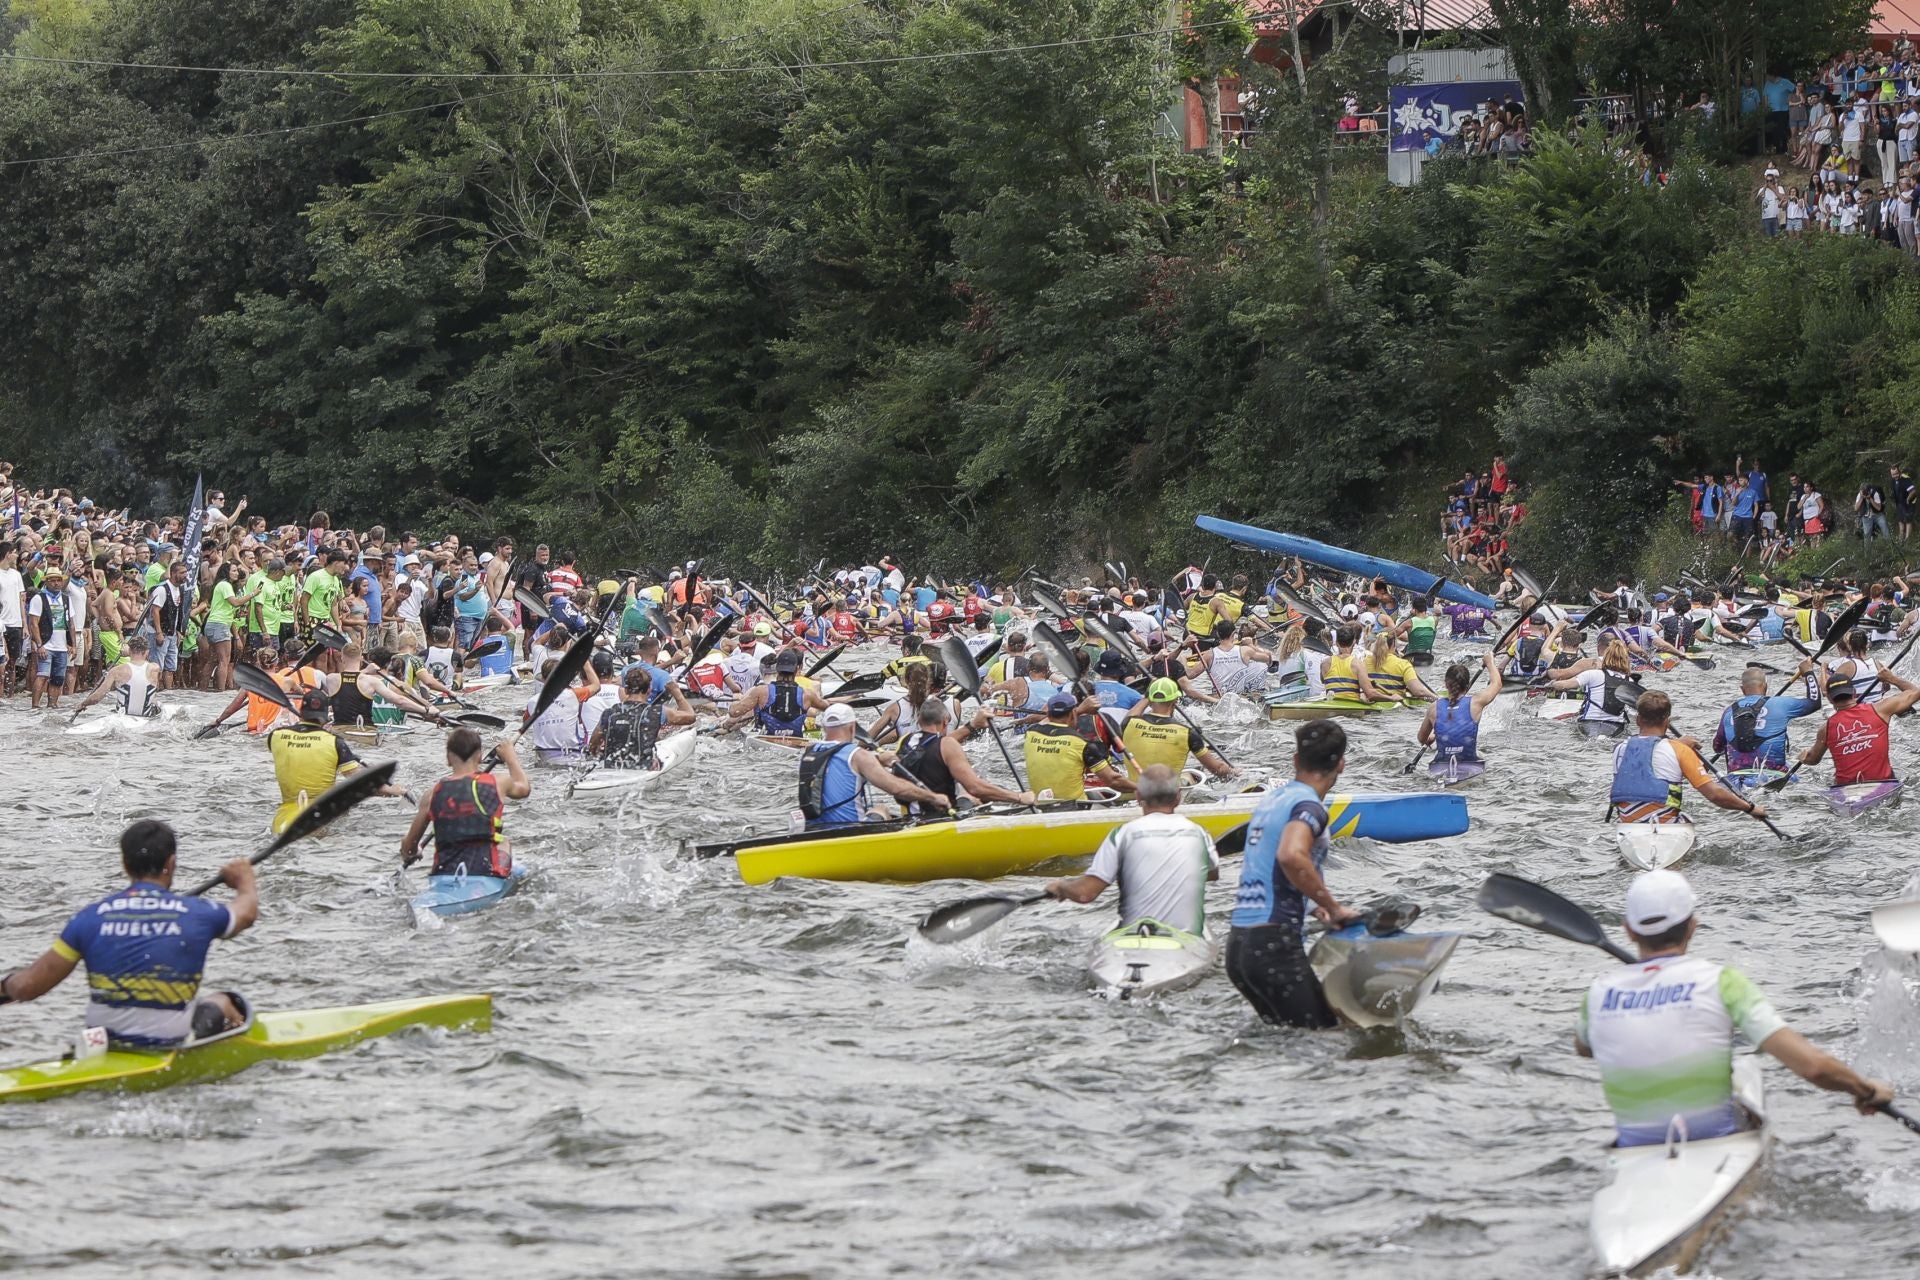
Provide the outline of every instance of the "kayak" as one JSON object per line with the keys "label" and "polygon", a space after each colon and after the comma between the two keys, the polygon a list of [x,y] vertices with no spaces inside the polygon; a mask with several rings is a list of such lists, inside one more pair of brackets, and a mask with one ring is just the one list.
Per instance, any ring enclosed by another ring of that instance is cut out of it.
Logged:
{"label": "kayak", "polygon": [[1441,972],[1462,935],[1456,932],[1371,934],[1364,924],[1356,924],[1321,935],[1308,958],[1329,1002],[1342,1019],[1361,1029],[1397,1024],[1437,986]]}
{"label": "kayak", "polygon": [[1593,719],[1580,719],[1575,721],[1577,730],[1581,735],[1591,738],[1609,738],[1618,736],[1626,730],[1627,726],[1625,722],[1616,722]]}
{"label": "kayak", "polygon": [[[995,813],[955,820],[863,824],[874,829],[840,828],[699,846],[699,856],[735,855],[743,882],[756,885],[784,877],[836,880],[920,881],[950,878],[990,879],[1061,859],[1090,857],[1110,830],[1140,815],[1134,806],[1063,808],[1058,811]],[[1468,809],[1464,796],[1440,792],[1328,795],[1329,836],[1399,843],[1458,835],[1468,829]],[[1236,796],[1216,804],[1182,805],[1179,813],[1204,827],[1216,838],[1248,821],[1260,795]]]}
{"label": "kayak", "polygon": [[1422,701],[1403,702],[1399,701],[1367,702],[1355,699],[1335,698],[1324,698],[1278,703],[1267,700],[1269,720],[1308,720],[1332,717],[1356,717],[1405,708],[1424,708],[1427,704]]}
{"label": "kayak", "polygon": [[148,733],[160,728],[168,721],[187,717],[189,709],[183,706],[168,705],[158,708],[155,714],[147,716],[134,716],[118,711],[85,718],[68,726],[65,731],[68,735],[88,737],[93,736],[105,736],[116,733]]}
{"label": "kayak", "polygon": [[1614,1179],[1593,1197],[1590,1231],[1594,1249],[1608,1275],[1644,1276],[1667,1267],[1681,1274],[1689,1272],[1730,1211],[1754,1188],[1762,1173],[1772,1134],[1764,1114],[1764,1094],[1759,1062],[1755,1056],[1741,1056],[1733,1065],[1734,1094],[1748,1128],[1719,1138],[1689,1141],[1675,1133],[1664,1143],[1624,1148],[1608,1147]]}
{"label": "kayak", "polygon": [[1266,690],[1262,695],[1262,701],[1269,707],[1300,703],[1312,700],[1312,692],[1310,686],[1304,683]]}
{"label": "kayak", "polygon": [[1639,823],[1623,824],[1618,827],[1617,840],[1621,858],[1629,865],[1645,872],[1669,867],[1684,859],[1696,843],[1697,831],[1691,822]]}
{"label": "kayak", "polygon": [[1448,759],[1437,759],[1429,764],[1427,771],[1429,777],[1444,786],[1466,781],[1479,777],[1485,772],[1487,767],[1484,761],[1465,762]]}
{"label": "kayak", "polygon": [[790,735],[764,734],[751,734],[746,741],[783,752],[801,751],[823,739],[820,738]]}
{"label": "kayak", "polygon": [[1183,989],[1197,984],[1213,967],[1216,953],[1213,942],[1205,936],[1193,934],[1150,918],[1109,932],[1095,943],[1087,964],[1088,982],[1098,995],[1126,999]]}
{"label": "kayak", "polygon": [[1867,782],[1827,787],[1826,792],[1827,804],[1841,817],[1856,817],[1898,796],[1904,787],[1900,780],[1891,779],[1877,782]]}
{"label": "kayak", "polygon": [[369,748],[378,746],[380,739],[379,731],[372,726],[360,725],[334,725],[331,730],[342,740],[356,747]]}
{"label": "kayak", "polygon": [[483,691],[507,686],[515,682],[515,677],[510,673],[498,673],[500,674],[468,677],[458,686],[461,692]]}
{"label": "kayak", "polygon": [[410,904],[417,917],[421,914],[446,917],[475,913],[495,906],[517,891],[530,873],[529,867],[516,864],[507,877],[469,876],[463,872],[455,875],[436,875],[427,877],[427,888],[412,899]]}
{"label": "kayak", "polygon": [[656,746],[655,753],[658,763],[654,769],[624,768],[603,766],[596,768],[571,784],[571,794],[587,794],[617,791],[646,791],[693,758],[697,738],[692,730],[685,730],[660,740]]}
{"label": "kayak", "polygon": [[1762,766],[1734,770],[1728,770],[1724,776],[1727,785],[1738,793],[1759,789],[1788,777],[1788,770]]}
{"label": "kayak", "polygon": [[145,1091],[189,1082],[224,1078],[264,1060],[309,1058],[414,1025],[483,1030],[490,1028],[491,995],[459,994],[358,1005],[255,1015],[249,1006],[244,1026],[174,1050],[143,1051],[113,1049],[91,1058],[50,1060],[0,1071],[0,1102],[35,1101],[88,1089]]}
{"label": "kayak", "polygon": [[1561,721],[1577,719],[1584,706],[1584,697],[1571,697],[1544,696],[1532,700],[1533,711],[1537,718]]}
{"label": "kayak", "polygon": [[1434,594],[1443,600],[1492,610],[1499,606],[1493,598],[1410,565],[1341,548],[1299,536],[1275,532],[1202,514],[1194,519],[1198,528],[1277,556],[1292,557],[1341,572],[1380,578],[1395,587],[1419,594]]}

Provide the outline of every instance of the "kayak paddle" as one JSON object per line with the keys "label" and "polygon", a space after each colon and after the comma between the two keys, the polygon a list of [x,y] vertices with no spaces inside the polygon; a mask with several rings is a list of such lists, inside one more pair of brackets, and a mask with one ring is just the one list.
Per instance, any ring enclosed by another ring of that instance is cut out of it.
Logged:
{"label": "kayak paddle", "polygon": [[1909,953],[1920,952],[1920,900],[1906,900],[1879,904],[1872,908],[1871,919],[1873,929],[1883,946],[1890,950]]}
{"label": "kayak paddle", "polygon": [[503,637],[495,636],[476,646],[462,656],[462,661],[478,660],[491,656],[502,649],[506,642]]}
{"label": "kayak paddle", "polygon": [[[576,638],[543,683],[532,711],[524,723],[529,726],[538,720],[569,686],[590,661],[596,646],[598,630],[595,626]],[[624,598],[629,582],[610,598],[601,615],[602,623]],[[496,747],[488,753],[483,767],[490,768],[499,761],[499,753]],[[525,727],[512,732],[510,736],[516,743],[525,731]]]}
{"label": "kayak paddle", "polygon": [[[257,866],[293,842],[315,833],[339,818],[390,782],[398,763],[390,761],[379,765],[357,770],[338,781],[294,817],[285,830],[266,847],[248,859],[251,864]],[[186,896],[201,896],[223,883],[221,877],[215,876],[189,891]]]}
{"label": "kayak paddle", "polygon": [[1599,948],[1624,963],[1638,963],[1639,957],[1612,941],[1592,915],[1577,905],[1545,887],[1516,876],[1497,872],[1490,875],[1480,888],[1476,901],[1483,910],[1512,922],[1580,944]]}
{"label": "kayak paddle", "polygon": [[[805,674],[810,678],[817,676],[820,672],[828,668],[843,653],[847,646],[840,644],[831,649],[810,665]],[[874,687],[878,687],[877,682]]]}
{"label": "kayak paddle", "polygon": [[[1490,652],[1496,655],[1503,649],[1520,627],[1531,615],[1532,610],[1538,603],[1538,598],[1530,595],[1522,598],[1517,618],[1492,646]],[[1410,763],[1402,768],[1402,775],[1409,775],[1413,773],[1429,750],[1429,746],[1423,746]],[[1468,686],[1469,695],[1484,666],[1474,670]]]}
{"label": "kayak paddle", "polygon": [[931,943],[942,945],[957,943],[980,933],[1022,907],[1046,900],[1051,896],[1042,892],[1018,897],[1006,896],[985,896],[958,901],[935,909],[922,920],[917,930],[919,937]]}
{"label": "kayak paddle", "polygon": [[[1097,617],[1089,616],[1080,620],[1080,624],[1091,634],[1105,643],[1109,649],[1117,652],[1143,675],[1148,674],[1131,642]],[[1235,767],[1215,742],[1210,739],[1204,744],[1230,769]],[[1176,702],[1173,707],[1174,715],[1190,728],[1198,730],[1190,718]]]}
{"label": "kayak paddle", "polygon": [[[975,660],[958,637],[950,635],[941,642],[939,651],[953,680],[962,688],[965,697],[980,701],[981,674]],[[1021,791],[1027,791],[1027,783],[993,720],[989,718],[988,729]]]}
{"label": "kayak paddle", "polygon": [[[1841,638],[1857,624],[1864,615],[1869,601],[1864,597],[1845,610],[1831,625],[1818,650],[1810,655],[1816,665]],[[1776,691],[1774,696],[1782,696],[1791,685],[1791,679]]]}
{"label": "kayak paddle", "polygon": [[232,673],[236,685],[247,693],[275,703],[290,713],[297,715],[297,710],[284,689],[265,671],[257,667],[243,664],[234,666]]}

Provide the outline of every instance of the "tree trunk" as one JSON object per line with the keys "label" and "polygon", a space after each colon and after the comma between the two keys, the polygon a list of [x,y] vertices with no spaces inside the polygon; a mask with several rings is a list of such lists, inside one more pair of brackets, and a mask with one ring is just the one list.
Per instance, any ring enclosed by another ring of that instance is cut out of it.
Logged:
{"label": "tree trunk", "polygon": [[1223,157],[1224,151],[1223,127],[1221,112],[1221,92],[1219,78],[1214,75],[1207,75],[1198,78],[1194,86],[1202,102],[1206,128],[1206,150],[1209,157],[1217,161]]}

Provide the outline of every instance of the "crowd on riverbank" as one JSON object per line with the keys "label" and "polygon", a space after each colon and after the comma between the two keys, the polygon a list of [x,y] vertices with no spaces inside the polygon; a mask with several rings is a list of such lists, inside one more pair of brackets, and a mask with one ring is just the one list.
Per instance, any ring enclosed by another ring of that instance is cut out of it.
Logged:
{"label": "crowd on riverbank", "polygon": [[1763,561],[1769,563],[1810,542],[1817,543],[1842,528],[1851,528],[1863,541],[1894,538],[1905,541],[1912,537],[1916,505],[1920,505],[1920,490],[1904,465],[1889,463],[1884,479],[1869,476],[1861,481],[1848,508],[1839,510],[1814,480],[1791,472],[1777,506],[1766,471],[1755,461],[1737,458],[1731,470],[1698,472],[1689,479],[1673,481],[1676,487],[1689,494],[1692,528],[1698,536],[1729,537],[1760,549]]}
{"label": "crowd on riverbank", "polygon": [[1441,527],[1448,559],[1456,565],[1472,565],[1488,576],[1497,577],[1506,566],[1511,532],[1526,516],[1525,506],[1519,500],[1503,454],[1495,453],[1489,466],[1477,474],[1470,471],[1447,489]]}

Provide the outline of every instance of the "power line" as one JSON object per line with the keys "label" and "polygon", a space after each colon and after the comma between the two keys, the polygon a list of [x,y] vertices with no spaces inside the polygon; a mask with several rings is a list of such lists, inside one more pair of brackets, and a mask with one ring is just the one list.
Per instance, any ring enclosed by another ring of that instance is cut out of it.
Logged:
{"label": "power line", "polygon": [[0,54],[0,60],[86,68],[314,78],[397,80],[531,80],[540,81],[728,75],[770,71],[788,72],[855,69],[875,66],[930,62],[1055,50],[1185,33],[1234,24],[1233,19],[1214,22],[1095,35],[1021,45],[952,50],[869,58],[786,64],[775,62],[723,66],[642,69],[612,68],[578,71],[520,72],[372,71],[207,66],[190,64],[138,63],[96,59],[74,59],[12,53]]}

